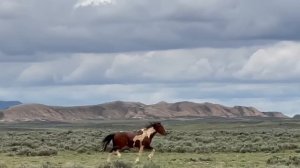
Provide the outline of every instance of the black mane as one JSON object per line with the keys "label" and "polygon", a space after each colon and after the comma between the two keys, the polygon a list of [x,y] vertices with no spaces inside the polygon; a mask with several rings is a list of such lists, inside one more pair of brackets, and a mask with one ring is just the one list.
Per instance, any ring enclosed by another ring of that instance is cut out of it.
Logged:
{"label": "black mane", "polygon": [[160,124],[160,122],[149,122],[148,126],[147,124],[145,128],[148,129],[152,127],[157,124]]}

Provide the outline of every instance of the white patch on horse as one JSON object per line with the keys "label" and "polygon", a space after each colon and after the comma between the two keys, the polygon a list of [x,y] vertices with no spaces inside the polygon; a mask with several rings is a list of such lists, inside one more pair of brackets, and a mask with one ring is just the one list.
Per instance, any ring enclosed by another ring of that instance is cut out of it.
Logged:
{"label": "white patch on horse", "polygon": [[152,127],[151,127],[147,129],[143,129],[139,130],[143,132],[141,133],[143,134],[137,135],[133,138],[134,143],[133,144],[133,148],[135,145],[136,141],[140,140],[138,141],[140,141],[140,146],[142,146],[142,142],[146,136],[147,137],[150,138],[151,135],[156,132],[154,128]]}

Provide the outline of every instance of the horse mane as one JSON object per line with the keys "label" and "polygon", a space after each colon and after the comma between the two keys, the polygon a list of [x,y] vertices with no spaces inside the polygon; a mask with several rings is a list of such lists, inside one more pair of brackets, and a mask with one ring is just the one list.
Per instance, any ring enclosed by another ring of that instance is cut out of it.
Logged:
{"label": "horse mane", "polygon": [[161,122],[149,122],[149,124],[145,126],[145,129],[148,129],[152,127],[156,124],[159,124]]}

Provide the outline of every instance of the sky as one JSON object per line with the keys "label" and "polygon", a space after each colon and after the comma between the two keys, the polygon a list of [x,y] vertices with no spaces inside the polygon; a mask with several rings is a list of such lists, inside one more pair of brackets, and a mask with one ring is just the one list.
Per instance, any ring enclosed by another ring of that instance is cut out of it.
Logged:
{"label": "sky", "polygon": [[267,1],[255,0],[248,1],[240,0],[98,0],[0,0],[0,100],[18,100],[24,103],[37,103],[66,106],[96,104],[117,100],[128,101],[137,101],[149,104],[165,101],[170,102],[185,101],[218,103],[228,106],[242,105],[255,107],[262,111],[279,111],[290,116],[300,113],[300,4],[299,0],[271,0]]}

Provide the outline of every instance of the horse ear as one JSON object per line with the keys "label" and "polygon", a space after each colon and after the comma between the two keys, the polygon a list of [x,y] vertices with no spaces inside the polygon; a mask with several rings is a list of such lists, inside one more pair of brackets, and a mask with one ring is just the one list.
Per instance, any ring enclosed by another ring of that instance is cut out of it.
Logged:
{"label": "horse ear", "polygon": [[146,128],[151,127],[153,124],[153,122],[149,121],[148,124],[145,125]]}
{"label": "horse ear", "polygon": [[152,126],[157,124],[161,124],[161,122],[159,121],[149,121],[149,126]]}
{"label": "horse ear", "polygon": [[158,121],[154,123],[157,124],[161,125],[161,123],[162,122]]}
{"label": "horse ear", "polygon": [[155,124],[162,124],[160,123],[162,122],[159,121],[155,122]]}

